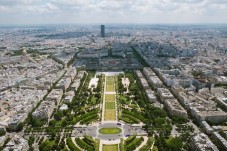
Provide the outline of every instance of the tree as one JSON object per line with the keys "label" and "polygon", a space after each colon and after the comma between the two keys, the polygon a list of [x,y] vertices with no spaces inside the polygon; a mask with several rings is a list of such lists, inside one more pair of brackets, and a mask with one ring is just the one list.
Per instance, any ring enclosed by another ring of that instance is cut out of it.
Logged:
{"label": "tree", "polygon": [[71,114],[70,114],[66,116],[66,120],[68,121],[72,121],[74,116]]}
{"label": "tree", "polygon": [[17,132],[19,132],[23,130],[24,123],[23,125],[23,123],[19,123],[17,127]]}
{"label": "tree", "polygon": [[166,139],[166,144],[169,149],[173,151],[180,151],[183,146],[183,144],[182,140],[178,137],[175,138],[171,137],[167,140]]}
{"label": "tree", "polygon": [[227,71],[224,71],[224,76],[227,76]]}
{"label": "tree", "polygon": [[49,126],[55,127],[53,126],[55,126],[57,121],[54,119],[49,122]]}
{"label": "tree", "polygon": [[54,118],[59,121],[60,120],[61,120],[63,116],[63,112],[59,110],[56,112],[55,111]]}
{"label": "tree", "polygon": [[61,126],[63,127],[67,126],[67,121],[65,120],[63,120]]}
{"label": "tree", "polygon": [[29,136],[29,140],[28,141],[29,147],[33,147],[32,146],[35,140],[35,137],[33,136]]}
{"label": "tree", "polygon": [[44,141],[39,147],[39,150],[42,151],[50,151],[52,149],[52,145],[50,141],[48,140]]}
{"label": "tree", "polygon": [[154,120],[156,127],[162,128],[161,127],[166,123],[166,119],[162,118],[157,118]]}
{"label": "tree", "polygon": [[50,133],[51,139],[52,140],[54,140],[55,137],[57,132],[56,131],[55,129],[51,129]]}
{"label": "tree", "polygon": [[3,129],[1,129],[0,132],[0,137],[5,135],[6,133],[7,132]]}
{"label": "tree", "polygon": [[41,119],[33,118],[31,113],[29,113],[28,118],[28,123],[31,124],[32,127],[40,127],[44,125],[45,122],[46,124],[47,119],[45,118],[46,119]]}

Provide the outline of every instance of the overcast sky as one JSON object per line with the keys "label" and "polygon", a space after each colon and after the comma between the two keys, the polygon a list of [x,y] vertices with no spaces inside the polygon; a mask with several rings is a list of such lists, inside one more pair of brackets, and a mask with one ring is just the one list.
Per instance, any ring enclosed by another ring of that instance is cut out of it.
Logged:
{"label": "overcast sky", "polygon": [[0,24],[69,24],[92,23],[163,23],[227,23],[227,0],[0,0]]}

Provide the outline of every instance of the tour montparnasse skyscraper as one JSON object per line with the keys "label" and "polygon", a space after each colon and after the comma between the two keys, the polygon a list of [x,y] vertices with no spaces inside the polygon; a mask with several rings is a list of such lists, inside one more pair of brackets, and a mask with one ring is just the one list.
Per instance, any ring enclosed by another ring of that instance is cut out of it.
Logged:
{"label": "tour montparnasse skyscraper", "polygon": [[105,37],[105,25],[101,25],[101,37]]}

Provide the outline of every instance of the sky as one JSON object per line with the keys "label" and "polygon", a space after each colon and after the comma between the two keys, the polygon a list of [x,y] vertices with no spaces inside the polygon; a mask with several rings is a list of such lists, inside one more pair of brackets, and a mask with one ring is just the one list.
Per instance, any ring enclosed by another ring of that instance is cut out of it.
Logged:
{"label": "sky", "polygon": [[155,24],[159,23],[168,24],[186,24],[223,23],[227,23],[227,0],[0,0],[0,24],[91,24],[124,23],[128,24],[132,23],[145,24]]}

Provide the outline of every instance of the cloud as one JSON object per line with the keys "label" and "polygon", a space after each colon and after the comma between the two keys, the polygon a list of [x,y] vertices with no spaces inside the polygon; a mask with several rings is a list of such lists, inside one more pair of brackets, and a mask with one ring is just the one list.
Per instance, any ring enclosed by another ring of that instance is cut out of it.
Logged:
{"label": "cloud", "polygon": [[11,6],[26,5],[32,5],[33,4],[42,2],[44,0],[0,0],[0,5],[3,6]]}
{"label": "cloud", "polygon": [[[7,22],[11,22],[14,23],[20,19],[16,20],[8,21],[16,14],[22,20],[26,23],[32,22],[36,23],[34,16],[38,18],[46,18],[47,22],[53,23],[53,14],[55,17],[54,22],[59,23],[63,22],[68,23],[94,23],[99,22],[108,23],[113,22],[118,23],[122,22],[135,23],[181,23],[209,22],[213,23],[220,22],[227,22],[227,16],[222,14],[225,14],[227,9],[227,0],[0,0],[0,17],[1,21],[5,22],[6,14],[8,17]],[[211,20],[208,16],[212,14],[215,18],[216,15],[217,19]]]}
{"label": "cloud", "polygon": [[168,3],[168,1],[174,3],[181,3],[194,4],[203,2],[205,0],[166,0]]}

